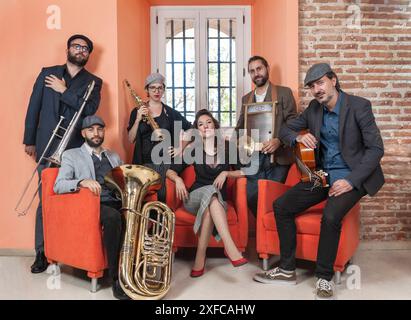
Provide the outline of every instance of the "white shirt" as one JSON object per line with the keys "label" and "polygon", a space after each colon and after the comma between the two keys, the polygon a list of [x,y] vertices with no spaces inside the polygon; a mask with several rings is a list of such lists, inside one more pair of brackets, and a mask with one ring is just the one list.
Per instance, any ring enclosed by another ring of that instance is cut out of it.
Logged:
{"label": "white shirt", "polygon": [[86,149],[90,155],[91,157],[94,153],[95,156],[99,158],[100,162],[102,160],[102,156],[107,150],[103,148],[102,152],[99,154],[95,153],[92,147],[91,147],[85,142],[84,144],[86,148]]}
{"label": "white shirt", "polygon": [[264,94],[257,94],[257,90],[255,90],[255,98],[257,103],[265,102],[263,101],[265,100],[268,89],[269,86],[266,86],[265,92],[262,93]]}

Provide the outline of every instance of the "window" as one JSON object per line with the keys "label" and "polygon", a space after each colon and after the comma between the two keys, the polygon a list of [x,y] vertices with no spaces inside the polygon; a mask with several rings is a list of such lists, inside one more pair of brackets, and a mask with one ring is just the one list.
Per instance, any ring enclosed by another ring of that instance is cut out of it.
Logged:
{"label": "window", "polygon": [[174,7],[152,7],[152,70],[166,75],[167,89],[164,102],[183,114],[189,121],[193,122],[196,111],[205,108],[209,109],[221,123],[222,127],[235,127],[241,105],[241,97],[251,89],[250,80],[245,71],[246,61],[250,55],[250,7],[217,7],[216,8],[192,7],[188,8]]}

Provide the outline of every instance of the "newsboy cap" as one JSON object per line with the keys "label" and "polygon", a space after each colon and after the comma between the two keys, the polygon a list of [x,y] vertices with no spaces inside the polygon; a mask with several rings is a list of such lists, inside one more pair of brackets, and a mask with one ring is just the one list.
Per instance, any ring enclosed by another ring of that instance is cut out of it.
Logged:
{"label": "newsboy cap", "polygon": [[319,63],[312,66],[311,66],[307,72],[304,82],[304,86],[306,86],[312,82],[317,80],[323,77],[327,73],[332,71],[332,70],[329,64],[325,63]]}
{"label": "newsboy cap", "polygon": [[82,124],[82,129],[88,128],[92,126],[97,124],[103,127],[105,127],[105,123],[104,122],[99,116],[95,115],[91,115],[84,118]]}
{"label": "newsboy cap", "polygon": [[165,80],[164,76],[159,73],[153,73],[148,76],[147,77],[145,81],[145,88],[147,88],[150,84],[154,83],[158,83],[165,84]]}
{"label": "newsboy cap", "polygon": [[89,52],[90,54],[93,50],[93,43],[87,36],[79,34],[75,34],[70,37],[67,42],[67,48],[69,48],[71,44],[72,41],[76,39],[80,39],[84,40],[89,48]]}

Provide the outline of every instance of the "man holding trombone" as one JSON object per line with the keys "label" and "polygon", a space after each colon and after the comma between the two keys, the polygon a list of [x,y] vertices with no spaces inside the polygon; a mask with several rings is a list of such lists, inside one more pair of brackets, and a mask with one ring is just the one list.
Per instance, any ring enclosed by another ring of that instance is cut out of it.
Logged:
{"label": "man holding trombone", "polygon": [[[29,103],[25,121],[25,127],[23,143],[27,154],[34,157],[39,164],[37,169],[40,180],[42,170],[48,165],[42,156],[45,151],[44,157],[49,157],[56,149],[59,143],[55,139],[51,141],[53,131],[59,123],[60,117],[64,117],[60,126],[67,128],[74,115],[78,112],[84,101],[84,94],[90,82],[95,81],[94,89],[89,97],[81,115],[81,119],[96,112],[100,102],[100,95],[102,80],[83,68],[86,64],[93,49],[93,43],[87,36],[77,34],[70,37],[67,42],[67,59],[66,64],[43,68],[35,82]],[[36,258],[31,268],[31,273],[41,273],[47,269],[48,263],[44,253],[44,244],[42,214],[41,187],[38,194],[40,199],[36,214],[35,239]],[[81,120],[75,124],[73,134],[69,139],[67,149],[80,147],[84,141],[80,133]],[[50,141],[50,146],[46,149]]]}

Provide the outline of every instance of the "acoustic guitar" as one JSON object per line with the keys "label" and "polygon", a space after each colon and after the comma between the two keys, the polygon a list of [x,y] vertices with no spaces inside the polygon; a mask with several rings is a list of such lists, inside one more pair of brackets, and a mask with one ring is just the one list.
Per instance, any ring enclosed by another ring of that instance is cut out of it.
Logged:
{"label": "acoustic guitar", "polygon": [[328,187],[327,178],[328,174],[322,170],[316,170],[315,152],[314,149],[306,147],[303,143],[296,142],[295,150],[296,160],[297,166],[301,174],[301,182],[313,182],[313,189],[317,187]]}

